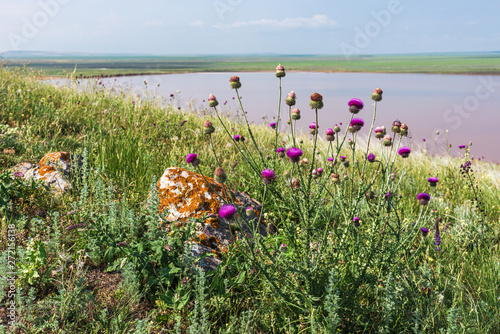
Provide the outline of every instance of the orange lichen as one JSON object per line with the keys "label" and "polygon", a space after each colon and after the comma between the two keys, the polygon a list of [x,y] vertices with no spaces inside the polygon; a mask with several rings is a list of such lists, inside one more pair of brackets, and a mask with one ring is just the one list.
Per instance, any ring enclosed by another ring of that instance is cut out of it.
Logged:
{"label": "orange lichen", "polygon": [[51,173],[55,171],[55,168],[50,166],[43,166],[38,170],[38,174],[41,176],[41,179],[45,179],[47,174]]}
{"label": "orange lichen", "polygon": [[60,159],[62,159],[68,161],[70,160],[70,154],[67,152],[55,152],[53,153],[49,153],[44,156],[40,161],[40,166],[46,166],[47,160],[49,160],[54,162]]}

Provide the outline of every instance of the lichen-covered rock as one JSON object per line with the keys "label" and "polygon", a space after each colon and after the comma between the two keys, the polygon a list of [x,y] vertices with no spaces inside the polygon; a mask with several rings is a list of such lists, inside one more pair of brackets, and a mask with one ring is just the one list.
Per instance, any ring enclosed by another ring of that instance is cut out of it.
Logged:
{"label": "lichen-covered rock", "polygon": [[[193,255],[198,256],[211,252],[215,255],[202,259],[201,266],[207,269],[215,269],[220,261],[220,254],[228,251],[228,246],[237,239],[245,237],[252,237],[252,230],[256,229],[261,234],[265,236],[270,232],[274,232],[274,227],[269,228],[261,222],[257,227],[261,206],[259,202],[251,198],[248,194],[232,190],[211,178],[181,168],[171,167],[166,170],[158,183],[160,200],[159,211],[168,213],[167,217],[168,223],[181,222],[189,218],[204,218],[202,223],[197,223],[195,242],[191,244]],[[235,221],[228,221],[218,216],[219,207],[225,204],[225,202],[234,204],[242,214],[240,217],[237,213]],[[247,207],[252,207],[255,214],[253,219],[244,214]]]}
{"label": "lichen-covered rock", "polygon": [[77,161],[80,163],[79,159],[72,158],[68,152],[56,152],[47,154],[41,159],[39,164],[25,163],[21,163],[13,167],[11,170],[14,175],[21,177],[27,180],[42,180],[51,188],[54,193],[63,193],[72,188],[71,184],[68,180],[72,166],[72,161]]}

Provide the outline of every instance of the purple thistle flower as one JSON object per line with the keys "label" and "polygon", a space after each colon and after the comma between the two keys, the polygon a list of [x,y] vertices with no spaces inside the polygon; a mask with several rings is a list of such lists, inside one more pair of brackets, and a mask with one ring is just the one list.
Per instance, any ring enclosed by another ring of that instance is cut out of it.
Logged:
{"label": "purple thistle flower", "polygon": [[301,149],[299,148],[291,147],[293,148],[289,148],[286,152],[286,154],[289,158],[292,163],[296,163],[300,161],[300,157],[301,157],[303,153]]}
{"label": "purple thistle flower", "polygon": [[328,128],[326,131],[326,135],[328,136],[332,136],[336,134],[335,133],[333,129],[332,128]]}
{"label": "purple thistle flower", "polygon": [[459,149],[463,149],[467,146],[465,145],[459,145],[458,147]]}
{"label": "purple thistle flower", "polygon": [[407,147],[404,146],[402,147],[398,150],[398,154],[403,158],[407,158],[409,155],[411,151],[411,149]]}
{"label": "purple thistle flower", "polygon": [[232,218],[236,212],[234,205],[230,204],[226,204],[219,208],[219,216],[223,218],[228,220]]}
{"label": "purple thistle flower", "polygon": [[341,162],[345,162],[347,158],[344,156],[340,156],[340,160]]}
{"label": "purple thistle flower", "polygon": [[197,154],[193,153],[191,153],[186,156],[186,162],[193,165],[193,167],[196,167],[200,162],[201,161],[197,158]]}
{"label": "purple thistle flower", "polygon": [[439,180],[437,179],[439,178],[434,177],[430,177],[428,180],[429,183],[431,187],[435,187],[437,184]]}
{"label": "purple thistle flower", "polygon": [[271,122],[273,123],[270,123],[270,127],[273,129],[275,129],[277,124],[275,122]]}
{"label": "purple thistle flower", "polygon": [[429,231],[430,230],[424,227],[423,227],[419,230],[421,231],[421,235],[424,237],[426,237]]}
{"label": "purple thistle flower", "polygon": [[367,159],[367,161],[372,162],[374,162],[376,158],[376,157],[373,153],[369,153],[371,154],[368,154]]}
{"label": "purple thistle flower", "polygon": [[361,110],[362,110],[364,106],[363,102],[360,99],[354,98],[348,102],[349,110],[351,113],[356,114]]}
{"label": "purple thistle flower", "polygon": [[356,132],[360,130],[364,125],[364,121],[362,119],[358,118],[353,118],[350,123],[350,127],[352,128],[352,132]]}
{"label": "purple thistle flower", "polygon": [[186,158],[186,162],[188,163],[192,163],[193,160],[197,158],[197,154],[193,153],[191,153],[187,155]]}
{"label": "purple thistle flower", "polygon": [[274,171],[270,169],[264,169],[262,172],[263,182],[266,186],[267,185],[271,184],[275,177]]}
{"label": "purple thistle flower", "polygon": [[281,147],[276,150],[277,155],[281,158],[285,157],[285,149]]}
{"label": "purple thistle flower", "polygon": [[318,127],[315,122],[312,122],[310,126],[308,127],[311,129],[317,129]]}
{"label": "purple thistle flower", "polygon": [[356,217],[355,218],[354,216],[353,221],[355,227],[359,227],[360,223],[360,218]]}
{"label": "purple thistle flower", "polygon": [[426,193],[419,193],[417,196],[417,198],[419,202],[420,205],[427,205],[430,200],[430,195]]}
{"label": "purple thistle flower", "polygon": [[241,137],[241,135],[235,135],[234,138],[235,141],[238,142],[240,141]]}

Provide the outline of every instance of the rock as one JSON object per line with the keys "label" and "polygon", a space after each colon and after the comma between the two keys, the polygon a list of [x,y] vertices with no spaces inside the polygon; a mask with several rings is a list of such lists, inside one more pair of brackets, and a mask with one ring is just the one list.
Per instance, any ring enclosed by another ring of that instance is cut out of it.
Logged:
{"label": "rock", "polygon": [[72,161],[78,160],[78,165],[81,166],[81,159],[77,157],[71,157],[69,153],[65,152],[56,152],[47,154],[41,159],[39,164],[21,163],[15,166],[11,169],[12,173],[27,180],[43,180],[51,189],[55,193],[63,193],[72,188],[71,184],[68,179],[70,177],[72,166]]}
{"label": "rock", "polygon": [[[261,208],[261,204],[247,194],[230,189],[217,182],[212,178],[177,167],[172,167],[166,169],[158,183],[160,200],[159,209],[161,213],[168,209],[167,219],[170,224],[175,223],[180,225],[189,218],[204,218],[202,223],[196,223],[196,236],[194,242],[190,244],[192,255],[198,256],[209,253],[215,254],[201,260],[200,265],[205,269],[214,270],[220,262],[221,254],[227,252],[229,245],[236,240],[246,237],[252,237],[252,231],[257,223]],[[218,216],[219,207],[226,203],[222,199],[223,197],[227,202],[235,205],[242,215],[235,214],[235,221],[228,221]],[[268,228],[261,222],[258,227],[258,232],[264,236],[275,231],[273,227]],[[245,209],[252,206],[255,214],[253,218],[246,217]]]}

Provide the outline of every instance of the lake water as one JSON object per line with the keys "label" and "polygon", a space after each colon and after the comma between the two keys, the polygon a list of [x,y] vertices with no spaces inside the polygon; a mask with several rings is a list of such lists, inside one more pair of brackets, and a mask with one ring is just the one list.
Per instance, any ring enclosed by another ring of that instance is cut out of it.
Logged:
{"label": "lake water", "polygon": [[[293,90],[297,96],[297,106],[301,111],[301,120],[297,123],[305,132],[314,118],[314,111],[308,108],[309,98],[312,93],[317,92],[323,95],[324,108],[319,111],[319,123],[321,135],[329,127],[341,122],[345,125],[350,116],[347,103],[352,98],[360,98],[365,104],[365,108],[356,116],[365,119],[365,127],[359,134],[367,134],[373,114],[373,102],[370,98],[372,90],[379,87],[384,91],[382,100],[378,105],[376,126],[385,125],[388,129],[396,118],[410,127],[409,144],[421,146],[425,137],[429,152],[434,153],[436,131],[441,132],[437,138],[439,151],[444,151],[446,147],[446,130],[448,130],[448,142],[452,144],[451,152],[454,156],[463,153],[457,147],[472,142],[471,155],[489,161],[500,162],[500,76],[404,74],[288,72],[282,80],[283,95],[282,112],[282,120],[286,121],[288,117],[288,107],[283,103],[287,93]],[[211,73],[150,75],[101,79],[102,83],[107,87],[119,86],[131,90],[136,98],[138,94],[145,96],[145,80],[149,94],[160,94],[169,100],[184,108],[188,103],[197,107],[209,106],[207,102],[209,94],[215,94],[222,108],[235,111],[238,107],[235,91],[229,88],[229,78],[233,75],[239,75],[242,85],[239,90],[248,119],[256,123],[269,122],[277,115],[278,106],[279,80],[271,73]],[[170,100],[170,94],[174,94],[175,98]]]}

